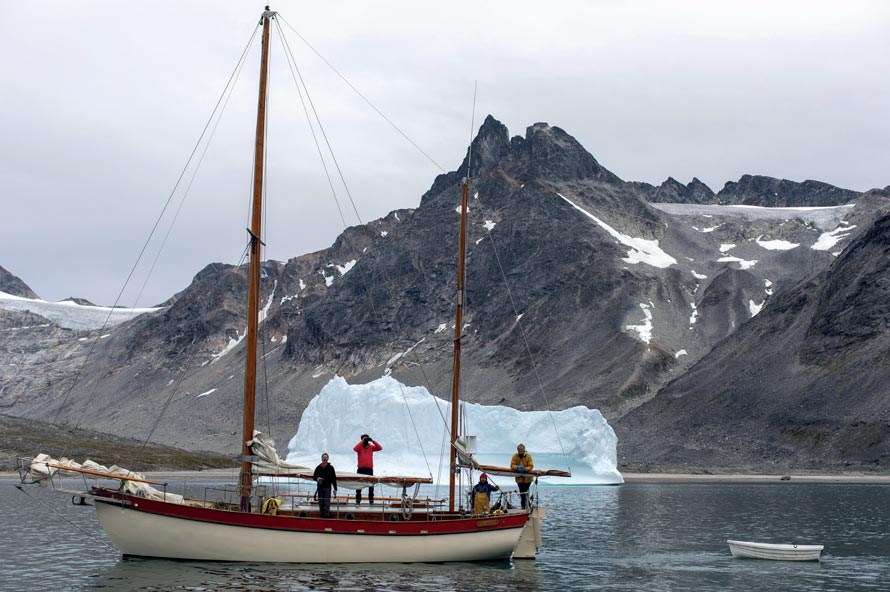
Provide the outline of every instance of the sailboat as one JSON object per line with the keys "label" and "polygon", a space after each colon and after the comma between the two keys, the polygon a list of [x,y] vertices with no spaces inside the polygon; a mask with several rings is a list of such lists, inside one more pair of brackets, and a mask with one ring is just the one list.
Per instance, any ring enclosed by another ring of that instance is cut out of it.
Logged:
{"label": "sailboat", "polygon": [[[359,488],[384,483],[402,488],[402,496],[376,506],[334,505],[331,517],[323,517],[312,502],[285,504],[257,481],[262,478],[312,479],[312,469],[288,463],[280,459],[271,440],[254,429],[262,233],[262,205],[270,23],[277,15],[267,7],[261,18],[262,41],[251,223],[249,234],[249,282],[241,464],[239,484],[217,500],[193,499],[166,492],[167,485],[128,470],[51,458],[44,454],[21,464],[23,483],[44,483],[58,476],[76,474],[97,479],[100,483],[76,494],[93,501],[102,528],[123,555],[188,560],[313,563],[428,562],[481,561],[533,558],[541,543],[541,522],[545,509],[530,502],[528,509],[507,508],[477,516],[457,502],[456,474],[462,469],[480,470],[473,456],[472,439],[459,437],[459,400],[461,337],[468,198],[468,179],[461,183],[460,249],[455,330],[450,433],[450,470],[448,502],[418,498],[419,485],[433,481],[429,477],[338,475],[340,486]],[[525,476],[570,475],[564,471],[528,471]],[[521,475],[506,467],[485,467],[492,474]],[[112,479],[117,486],[106,485]]]}

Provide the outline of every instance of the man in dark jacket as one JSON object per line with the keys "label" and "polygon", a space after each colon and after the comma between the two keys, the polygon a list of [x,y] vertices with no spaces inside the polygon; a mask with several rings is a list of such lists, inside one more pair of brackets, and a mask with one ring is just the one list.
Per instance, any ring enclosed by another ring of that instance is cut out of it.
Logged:
{"label": "man in dark jacket", "polygon": [[337,487],[336,474],[333,465],[329,464],[329,454],[323,453],[321,457],[321,462],[315,469],[313,477],[318,485],[317,492],[318,503],[321,517],[325,518],[330,517],[330,509],[331,491],[337,492]]}

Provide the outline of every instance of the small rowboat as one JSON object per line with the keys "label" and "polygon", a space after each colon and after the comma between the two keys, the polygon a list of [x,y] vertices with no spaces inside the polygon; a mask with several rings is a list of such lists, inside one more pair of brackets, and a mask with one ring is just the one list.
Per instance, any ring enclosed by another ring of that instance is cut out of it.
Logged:
{"label": "small rowboat", "polygon": [[775,544],[727,540],[733,558],[746,558],[791,561],[818,561],[825,546],[819,545]]}

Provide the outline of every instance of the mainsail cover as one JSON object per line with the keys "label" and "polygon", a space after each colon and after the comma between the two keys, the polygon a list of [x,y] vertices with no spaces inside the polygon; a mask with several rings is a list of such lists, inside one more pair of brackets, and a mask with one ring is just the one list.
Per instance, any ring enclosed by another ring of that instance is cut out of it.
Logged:
{"label": "mainsail cover", "polygon": [[183,496],[158,490],[147,483],[144,475],[115,465],[107,467],[88,459],[81,464],[68,458],[53,459],[49,455],[41,453],[31,460],[23,477],[23,482],[34,483],[46,487],[55,475],[76,474],[93,480],[114,479],[120,479],[122,483],[122,492],[144,498],[178,504],[182,504],[184,500]]}

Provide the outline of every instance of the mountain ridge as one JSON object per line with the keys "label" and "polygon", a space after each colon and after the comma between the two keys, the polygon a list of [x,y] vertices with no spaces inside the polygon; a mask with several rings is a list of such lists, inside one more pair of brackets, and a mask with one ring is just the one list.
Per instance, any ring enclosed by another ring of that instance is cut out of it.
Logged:
{"label": "mountain ridge", "polygon": [[[702,360],[748,334],[746,326],[831,267],[841,249],[859,239],[890,207],[886,190],[857,193],[810,181],[798,183],[747,174],[716,194],[696,178],[686,186],[669,177],[660,187],[620,180],[561,128],[537,122],[512,139],[506,127],[489,115],[456,170],[437,176],[415,209],[398,210],[367,224],[346,229],[329,248],[281,262],[265,261],[260,301],[265,309],[260,348],[266,380],[281,406],[269,417],[274,431],[294,431],[307,401],[334,375],[361,382],[389,373],[406,384],[422,384],[439,396],[450,380],[459,179],[472,171],[464,349],[464,390],[467,400],[527,410],[581,404],[600,409],[620,433],[619,452],[626,463],[672,465],[700,457],[677,445],[675,458],[644,447],[629,427],[646,434],[684,376],[696,376]],[[157,436],[180,446],[229,450],[240,421],[212,411],[239,407],[242,360],[244,268],[212,263],[196,274],[193,283],[167,301],[165,309],[114,327],[107,338],[95,340],[94,360],[87,362],[81,334],[46,326],[40,337],[20,332],[4,334],[8,351],[30,346],[25,365],[42,371],[6,376],[0,403],[11,413],[73,420],[77,404],[98,408],[85,419],[87,427],[109,426],[126,433],[143,429],[136,415],[159,413],[169,396],[168,424]],[[720,201],[782,204],[834,203],[816,212],[781,213],[759,206],[737,211]],[[79,364],[84,364],[84,377],[61,410],[56,387]],[[708,457],[709,469],[719,466],[720,457]],[[752,463],[759,458],[750,449],[745,452]]]}

